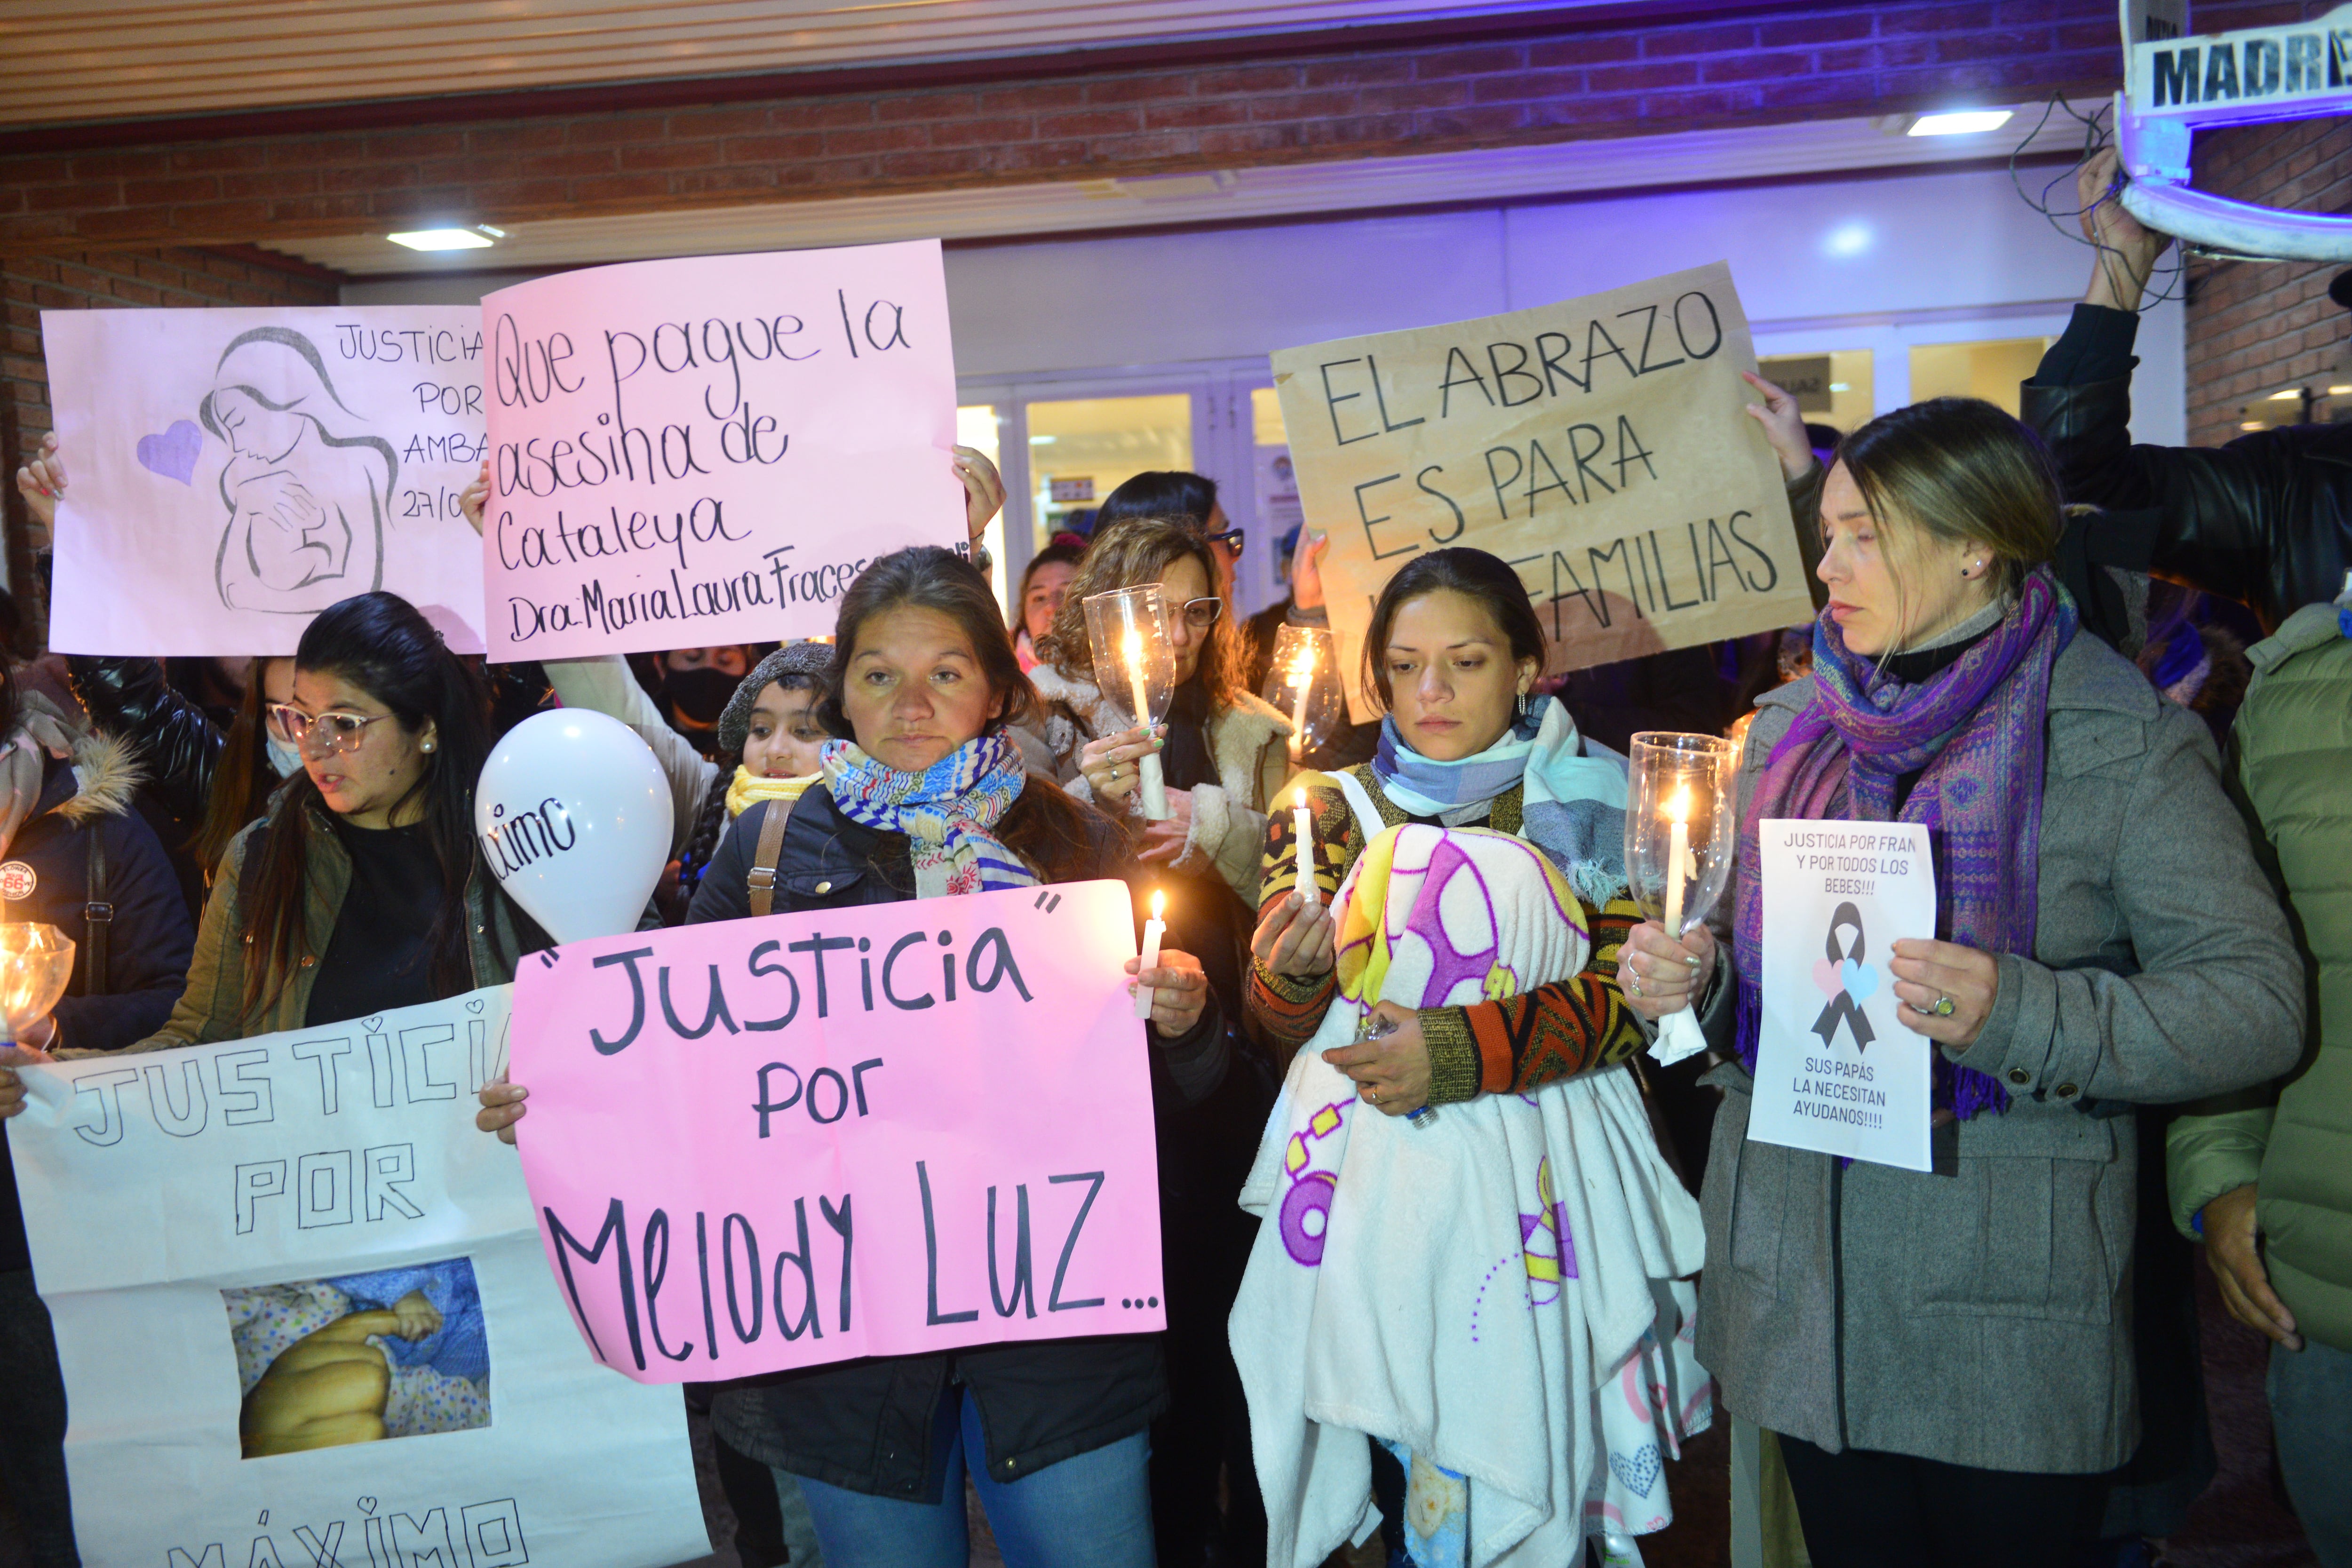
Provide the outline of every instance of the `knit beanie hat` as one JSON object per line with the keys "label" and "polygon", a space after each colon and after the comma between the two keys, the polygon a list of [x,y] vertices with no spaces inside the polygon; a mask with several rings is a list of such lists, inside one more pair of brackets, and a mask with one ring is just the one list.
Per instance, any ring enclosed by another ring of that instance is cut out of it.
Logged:
{"label": "knit beanie hat", "polygon": [[719,747],[727,753],[740,752],[747,738],[751,711],[760,693],[771,684],[789,675],[810,677],[821,689],[829,680],[835,649],[829,643],[804,641],[787,644],[766,657],[739,685],[717,722]]}

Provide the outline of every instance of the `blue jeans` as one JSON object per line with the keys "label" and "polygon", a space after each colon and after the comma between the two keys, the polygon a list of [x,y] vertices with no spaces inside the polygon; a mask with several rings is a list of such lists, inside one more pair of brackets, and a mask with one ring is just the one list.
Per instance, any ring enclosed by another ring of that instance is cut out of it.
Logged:
{"label": "blue jeans", "polygon": [[2266,1388],[2273,1416],[2276,1452],[2289,1495],[2321,1568],[2352,1568],[2352,1421],[2346,1414],[2352,1405],[2352,1354],[2306,1338],[2300,1352],[2273,1343]]}
{"label": "blue jeans", "polygon": [[[984,1464],[971,1468],[971,1477],[1007,1568],[1154,1568],[1155,1556],[1150,1498],[1148,1432],[1071,1458],[1006,1484],[991,1479]],[[803,1477],[798,1482],[814,1519],[826,1568],[967,1568],[970,1553],[965,1509],[966,1454],[986,1455],[977,1405],[967,1391],[952,1390],[941,1405],[934,1442],[944,1453],[943,1475],[935,1499],[919,1503],[856,1492]]]}

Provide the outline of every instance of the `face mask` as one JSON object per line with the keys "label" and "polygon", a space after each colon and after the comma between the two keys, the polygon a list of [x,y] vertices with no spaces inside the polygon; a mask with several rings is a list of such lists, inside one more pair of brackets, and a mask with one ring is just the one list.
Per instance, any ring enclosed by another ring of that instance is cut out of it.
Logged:
{"label": "face mask", "polygon": [[280,778],[289,778],[303,769],[303,763],[299,748],[273,736],[265,738],[268,760]]}
{"label": "face mask", "polygon": [[740,679],[717,668],[700,668],[667,672],[663,690],[682,716],[698,725],[712,725],[719,720],[740,682]]}

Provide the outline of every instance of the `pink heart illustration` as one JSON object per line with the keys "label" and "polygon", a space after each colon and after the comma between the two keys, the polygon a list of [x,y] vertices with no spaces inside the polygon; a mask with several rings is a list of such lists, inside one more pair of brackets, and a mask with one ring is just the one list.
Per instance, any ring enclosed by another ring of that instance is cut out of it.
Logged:
{"label": "pink heart illustration", "polygon": [[1813,964],[1812,975],[1817,987],[1827,996],[1836,996],[1843,988],[1839,964],[1825,958]]}
{"label": "pink heart illustration", "polygon": [[136,444],[137,461],[152,472],[189,485],[204,440],[197,425],[186,420],[177,420],[160,435],[142,436]]}

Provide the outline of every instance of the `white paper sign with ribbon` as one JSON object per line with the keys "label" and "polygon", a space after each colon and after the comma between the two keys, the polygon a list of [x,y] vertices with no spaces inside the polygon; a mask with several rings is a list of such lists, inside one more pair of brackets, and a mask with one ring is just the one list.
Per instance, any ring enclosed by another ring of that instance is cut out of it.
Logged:
{"label": "white paper sign with ribbon", "polygon": [[71,1415],[66,1454],[83,1561],[172,1568],[281,1568],[340,1563],[350,1568],[504,1568],[530,1563],[640,1568],[692,1560],[708,1552],[682,1407],[673,1391],[637,1385],[593,1363],[547,1271],[515,1151],[473,1128],[473,1090],[503,1066],[511,988],[501,986],[362,1020],[209,1046],[26,1068],[29,1107],[7,1130],[37,1279],[52,1314]]}
{"label": "white paper sign with ribbon", "polygon": [[1761,1024],[1748,1136],[1759,1141],[1919,1171],[1928,1169],[1934,1042],[1903,1024],[1888,962],[1896,940],[1933,939],[1937,926],[1934,877],[1926,828],[1918,824],[1769,819],[1759,822],[1763,908]]}

